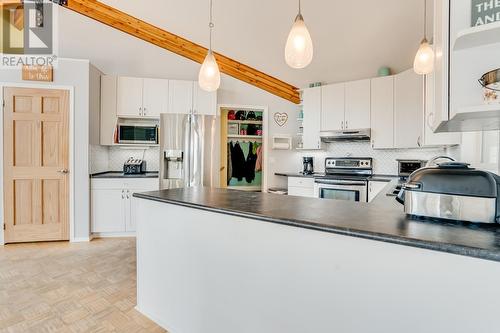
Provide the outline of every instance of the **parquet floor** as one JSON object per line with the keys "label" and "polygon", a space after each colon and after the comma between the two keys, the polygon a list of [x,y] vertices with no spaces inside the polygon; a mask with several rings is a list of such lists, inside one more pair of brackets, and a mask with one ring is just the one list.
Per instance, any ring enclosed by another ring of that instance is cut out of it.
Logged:
{"label": "parquet floor", "polygon": [[0,246],[0,333],[31,332],[35,333],[54,332],[166,332],[134,309],[136,302],[136,268],[135,239],[122,238],[120,239],[98,239],[88,243],[54,243],[20,244]]}

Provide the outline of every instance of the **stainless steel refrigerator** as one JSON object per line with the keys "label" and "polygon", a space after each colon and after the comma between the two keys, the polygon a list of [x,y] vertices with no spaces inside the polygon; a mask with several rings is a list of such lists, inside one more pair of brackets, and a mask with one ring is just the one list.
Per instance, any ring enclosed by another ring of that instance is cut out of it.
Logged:
{"label": "stainless steel refrigerator", "polygon": [[188,114],[162,114],[160,121],[160,189],[166,189],[201,186],[215,186],[218,175],[217,168],[218,154],[217,133],[217,117],[213,116],[209,116]]}

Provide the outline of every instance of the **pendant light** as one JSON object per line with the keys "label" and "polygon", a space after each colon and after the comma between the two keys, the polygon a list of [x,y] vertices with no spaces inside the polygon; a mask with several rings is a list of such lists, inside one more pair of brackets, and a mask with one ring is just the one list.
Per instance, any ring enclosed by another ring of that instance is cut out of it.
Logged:
{"label": "pendant light", "polygon": [[313,43],[309,32],[305,24],[301,11],[301,1],[299,0],[299,11],[288,37],[285,49],[285,59],[287,64],[292,68],[299,69],[307,67],[311,62],[313,58]]}
{"label": "pendant light", "polygon": [[198,80],[200,88],[208,92],[212,92],[217,90],[220,85],[220,71],[212,50],[212,31],[214,27],[213,20],[212,9],[213,7],[212,0],[210,0],[210,16],[209,29],[210,33],[209,40],[209,49],[204,61],[200,69],[199,74]]}
{"label": "pendant light", "polygon": [[424,0],[424,37],[422,41],[415,57],[414,64],[414,71],[418,74],[423,75],[430,74],[434,69],[434,60],[435,56],[434,51],[427,40],[426,36],[427,34],[427,11],[426,0]]}

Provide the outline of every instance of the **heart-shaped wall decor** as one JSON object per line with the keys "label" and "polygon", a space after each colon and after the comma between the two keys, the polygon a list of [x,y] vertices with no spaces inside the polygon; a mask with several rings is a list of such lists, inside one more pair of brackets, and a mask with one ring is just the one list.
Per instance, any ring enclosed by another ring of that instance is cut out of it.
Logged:
{"label": "heart-shaped wall decor", "polygon": [[286,113],[282,113],[276,112],[274,115],[274,119],[277,125],[278,125],[281,127],[285,125],[288,119],[288,114]]}

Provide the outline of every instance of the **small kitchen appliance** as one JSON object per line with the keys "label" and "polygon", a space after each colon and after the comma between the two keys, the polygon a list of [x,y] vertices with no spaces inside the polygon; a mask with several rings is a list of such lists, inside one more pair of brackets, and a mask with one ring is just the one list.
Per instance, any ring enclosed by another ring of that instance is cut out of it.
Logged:
{"label": "small kitchen appliance", "polygon": [[398,165],[398,176],[403,180],[407,178],[410,174],[426,165],[427,161],[423,160],[413,159],[397,159]]}
{"label": "small kitchen appliance", "polygon": [[143,159],[138,159],[131,157],[124,164],[123,169],[123,173],[126,174],[142,174],[146,173],[146,161],[142,160]]}
{"label": "small kitchen appliance", "polygon": [[312,175],[314,172],[314,168],[313,157],[303,157],[303,169],[302,173],[305,175]]}
{"label": "small kitchen appliance", "polygon": [[154,145],[158,144],[158,125],[150,123],[120,123],[117,127],[117,143],[122,144],[127,144],[131,145],[135,144],[146,145]]}
{"label": "small kitchen appliance", "polygon": [[372,158],[361,158],[346,157],[342,158],[325,158],[325,176],[320,178],[315,179],[315,196],[319,198],[366,202],[368,201],[368,181],[373,173],[373,162]]}
{"label": "small kitchen appliance", "polygon": [[496,223],[500,221],[500,177],[490,172],[470,168],[468,164],[453,162],[446,162],[434,167],[428,167],[422,168],[412,173],[407,182],[403,186],[401,191],[396,199],[404,205],[404,211],[409,215],[431,218],[480,223]]}

